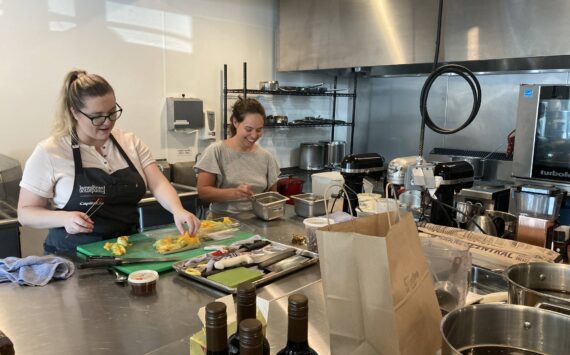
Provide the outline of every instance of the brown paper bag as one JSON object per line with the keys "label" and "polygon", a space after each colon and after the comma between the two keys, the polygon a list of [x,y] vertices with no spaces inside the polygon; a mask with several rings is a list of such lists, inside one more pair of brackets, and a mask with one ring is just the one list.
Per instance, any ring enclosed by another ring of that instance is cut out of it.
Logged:
{"label": "brown paper bag", "polygon": [[441,316],[431,275],[423,253],[415,223],[410,213],[402,214],[401,218],[390,226],[390,222],[398,219],[392,211],[390,221],[388,213],[382,213],[320,228],[317,232],[320,264],[330,331],[331,354],[354,355],[416,355],[420,354],[433,355],[441,346],[440,326]]}

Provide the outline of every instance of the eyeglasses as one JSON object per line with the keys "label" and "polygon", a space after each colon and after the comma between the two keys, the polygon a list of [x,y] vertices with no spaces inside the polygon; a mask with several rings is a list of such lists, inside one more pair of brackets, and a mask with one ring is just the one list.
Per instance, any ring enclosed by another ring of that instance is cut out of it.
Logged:
{"label": "eyeglasses", "polygon": [[119,108],[112,112],[111,112],[106,115],[92,116],[90,116],[78,109],[76,110],[79,112],[89,119],[90,119],[93,125],[95,126],[99,126],[103,125],[107,118],[111,121],[115,121],[120,118],[121,114],[122,114],[123,110],[120,105],[116,103],[117,108]]}

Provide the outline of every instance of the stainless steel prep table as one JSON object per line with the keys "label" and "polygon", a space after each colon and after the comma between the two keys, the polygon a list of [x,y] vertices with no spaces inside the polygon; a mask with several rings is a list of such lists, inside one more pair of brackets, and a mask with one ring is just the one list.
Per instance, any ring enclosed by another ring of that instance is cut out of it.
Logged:
{"label": "stainless steel prep table", "polygon": [[[161,274],[158,282],[156,295],[148,297],[137,297],[130,294],[130,288],[114,284],[114,276],[104,270],[78,270],[70,279],[51,283],[44,287],[24,287],[8,283],[0,284],[0,329],[14,342],[16,354],[189,354],[188,337],[199,329],[201,325],[196,314],[199,308],[224,294],[179,276],[174,271]],[[304,234],[302,218],[295,216],[293,206],[287,204],[285,218],[268,222],[257,219],[252,213],[245,213],[237,217],[244,224],[248,225],[256,232],[278,242],[290,244],[293,234]],[[277,299],[291,292],[320,280],[320,271],[318,265],[300,271],[261,288],[258,295],[269,300]],[[268,333],[270,344],[273,336],[285,337],[286,328],[281,331]],[[327,354],[329,349],[315,349],[320,353]],[[275,343],[282,344],[283,339],[275,339]],[[272,353],[280,349],[273,348]]]}

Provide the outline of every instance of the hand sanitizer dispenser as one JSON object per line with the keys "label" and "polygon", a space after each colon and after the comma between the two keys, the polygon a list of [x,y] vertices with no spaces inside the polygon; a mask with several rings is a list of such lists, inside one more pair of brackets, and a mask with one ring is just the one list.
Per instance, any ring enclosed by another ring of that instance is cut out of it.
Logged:
{"label": "hand sanitizer dispenser", "polygon": [[202,139],[207,140],[215,140],[217,135],[216,131],[217,131],[215,116],[214,111],[206,111],[204,115],[204,127],[203,132]]}
{"label": "hand sanitizer dispenser", "polygon": [[204,127],[203,101],[199,99],[187,98],[181,98],[167,97],[167,124],[169,130],[199,129]]}

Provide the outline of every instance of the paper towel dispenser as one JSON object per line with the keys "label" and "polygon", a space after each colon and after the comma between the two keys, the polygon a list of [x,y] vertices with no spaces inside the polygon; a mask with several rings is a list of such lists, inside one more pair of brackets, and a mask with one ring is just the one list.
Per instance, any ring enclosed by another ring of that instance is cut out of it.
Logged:
{"label": "paper towel dispenser", "polygon": [[204,127],[204,122],[203,101],[199,99],[189,98],[181,98],[167,97],[167,121],[169,130],[184,129],[196,129]]}

